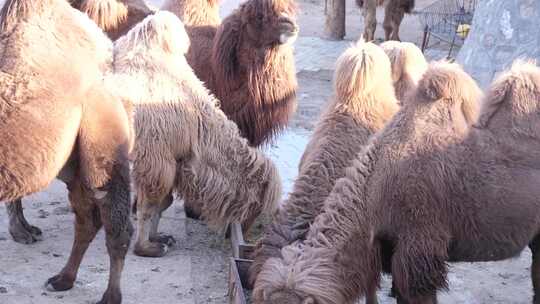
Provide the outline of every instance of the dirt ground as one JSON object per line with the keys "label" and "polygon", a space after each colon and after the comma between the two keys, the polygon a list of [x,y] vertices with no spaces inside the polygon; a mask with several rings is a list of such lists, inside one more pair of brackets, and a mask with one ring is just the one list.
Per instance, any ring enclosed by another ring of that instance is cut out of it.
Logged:
{"label": "dirt ground", "polygon": [[[57,273],[66,261],[70,250],[73,237],[73,215],[69,210],[65,187],[59,182],[54,182],[49,188],[24,200],[25,211],[30,222],[44,230],[44,240],[31,245],[21,245],[12,241],[7,230],[7,216],[4,208],[0,206],[0,304],[27,304],[96,303],[107,285],[108,265],[103,232],[99,234],[86,255],[74,288],[68,292],[52,293],[45,290],[43,284],[47,278]],[[227,288],[228,260],[231,255],[229,243],[222,234],[211,231],[202,223],[186,219],[181,202],[176,202],[165,214],[160,230],[173,235],[178,242],[165,257],[157,259],[137,257],[130,251],[127,256],[122,285],[125,304],[171,304],[228,303]],[[285,192],[289,191],[296,173],[297,163],[321,110],[332,94],[333,63],[344,48],[359,37],[362,31],[362,17],[353,0],[347,0],[347,31],[346,42],[326,42],[319,39],[322,35],[324,20],[324,0],[299,0],[301,36],[297,43],[297,73],[299,81],[298,110],[292,121],[290,130],[266,151],[280,167]],[[531,285],[529,277],[530,254],[528,249],[522,256],[512,260],[497,263],[453,264],[449,276],[450,292],[439,294],[440,303],[447,304],[453,303],[464,304],[494,303],[522,304],[531,302]],[[422,35],[417,18],[413,16],[405,16],[401,31],[402,40],[420,43]],[[385,277],[379,297],[382,304],[396,303],[393,299],[387,297],[390,281]],[[222,15],[225,16],[238,5],[239,0],[223,0]],[[378,10],[377,38],[383,37],[382,23],[382,11]],[[417,8],[422,8],[434,0],[417,0]],[[162,0],[151,0],[158,7]],[[317,45],[317,52],[309,52]]]}

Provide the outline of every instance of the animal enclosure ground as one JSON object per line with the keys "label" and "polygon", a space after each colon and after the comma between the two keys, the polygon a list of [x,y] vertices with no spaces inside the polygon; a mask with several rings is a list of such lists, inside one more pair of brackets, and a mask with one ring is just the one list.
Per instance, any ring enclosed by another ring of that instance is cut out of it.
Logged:
{"label": "animal enclosure ground", "polygon": [[[48,189],[25,199],[23,204],[30,223],[38,226],[44,230],[44,240],[33,245],[21,245],[12,241],[7,230],[7,215],[4,207],[0,205],[0,304],[28,304],[95,303],[105,289],[108,275],[108,263],[103,232],[99,233],[88,252],[82,265],[74,288],[68,292],[52,293],[43,289],[43,283],[63,267],[72,244],[74,215],[69,211],[66,189],[60,182],[54,182]],[[207,303],[222,304],[228,302],[227,292],[228,258],[231,254],[228,241],[220,234],[211,231],[202,223],[186,219],[180,202],[176,202],[165,214],[160,231],[174,235],[177,242],[165,257],[157,259],[138,257],[129,250],[122,282],[124,304],[192,304]],[[301,28],[300,37],[296,43],[296,56],[299,85],[298,99],[299,105],[288,132],[279,138],[276,143],[268,148],[267,153],[277,162],[284,185],[284,191],[289,192],[296,174],[298,162],[321,109],[332,94],[332,75],[335,60],[348,45],[358,38],[363,29],[361,15],[353,0],[347,0],[347,34],[345,42],[330,42],[319,39],[323,32],[324,16],[324,1],[301,0],[299,20]],[[449,275],[450,292],[440,294],[440,304],[471,304],[492,303],[521,304],[530,303],[532,298],[531,283],[529,277],[530,253],[527,249],[519,258],[497,263],[453,264]],[[404,41],[421,42],[421,33],[417,19],[406,15],[401,30],[401,36]],[[379,297],[381,304],[396,303],[388,296],[390,281],[386,276]],[[238,4],[239,0],[224,0],[221,14],[225,16]],[[382,24],[382,10],[378,9],[377,37],[383,37]],[[433,0],[416,0],[418,9],[428,4]],[[159,6],[162,0],[151,0],[154,5]],[[429,58],[439,56],[437,52]]]}

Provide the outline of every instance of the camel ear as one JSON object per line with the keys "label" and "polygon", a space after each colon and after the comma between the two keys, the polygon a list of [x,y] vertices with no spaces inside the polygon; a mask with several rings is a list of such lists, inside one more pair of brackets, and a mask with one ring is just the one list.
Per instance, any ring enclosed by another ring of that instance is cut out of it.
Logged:
{"label": "camel ear", "polygon": [[224,83],[228,83],[234,79],[238,69],[238,54],[237,54],[240,36],[241,21],[237,10],[237,12],[225,19],[217,31],[212,52],[212,56],[213,68],[219,82],[218,86]]}
{"label": "camel ear", "polygon": [[511,88],[511,84],[508,80],[504,82],[499,84],[492,88],[485,99],[480,112],[480,115],[476,124],[475,123],[475,127],[482,128],[486,128],[490,120],[493,116],[499,109],[502,103],[507,97],[508,93]]}
{"label": "camel ear", "polygon": [[302,303],[303,304],[314,304],[316,303],[314,298],[310,296],[306,298],[305,298]]}

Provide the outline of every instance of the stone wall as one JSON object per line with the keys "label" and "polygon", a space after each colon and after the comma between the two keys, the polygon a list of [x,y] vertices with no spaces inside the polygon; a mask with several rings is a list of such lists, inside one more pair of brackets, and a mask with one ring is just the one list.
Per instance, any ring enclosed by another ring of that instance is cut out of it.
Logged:
{"label": "stone wall", "polygon": [[457,57],[457,61],[478,81],[481,86],[486,87],[497,73],[507,67],[517,58],[527,58],[536,59],[540,64],[540,0],[480,0],[476,10],[471,31],[465,43]]}

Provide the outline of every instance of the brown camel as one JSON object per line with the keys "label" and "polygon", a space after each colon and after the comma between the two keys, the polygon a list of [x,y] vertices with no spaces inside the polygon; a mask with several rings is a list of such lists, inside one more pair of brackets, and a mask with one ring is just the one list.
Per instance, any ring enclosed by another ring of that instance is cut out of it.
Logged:
{"label": "brown camel", "polygon": [[395,97],[392,82],[390,61],[382,49],[374,44],[361,42],[342,53],[337,62],[334,88],[335,96],[322,116],[302,157],[298,178],[295,181],[292,193],[282,205],[280,214],[267,228],[263,237],[258,241],[254,255],[254,263],[250,270],[251,279],[253,283],[267,259],[274,257],[281,258],[281,249],[298,240],[303,240],[310,226],[323,209],[323,204],[337,180],[345,175],[345,170],[351,163],[363,146],[367,144],[369,137],[382,128],[398,109],[397,101]]}
{"label": "brown camel", "polygon": [[415,5],[415,0],[356,0],[358,7],[363,8],[364,24],[364,32],[363,37],[366,41],[370,41],[374,40],[374,36],[377,24],[376,15],[376,7],[385,4],[385,15],[383,23],[383,27],[385,32],[385,40],[396,40],[400,41],[399,34],[399,29],[405,13],[411,13]]}
{"label": "brown camel", "polygon": [[[381,242],[392,243],[391,270],[398,294],[398,302],[415,304],[436,303],[436,292],[447,287],[447,262],[497,261],[514,257],[529,245],[533,256],[531,271],[534,293],[533,303],[540,303],[540,248],[539,243],[540,217],[540,165],[540,68],[530,63],[517,62],[494,82],[483,103],[477,122],[473,128],[466,126],[473,114],[466,100],[476,99],[478,89],[470,77],[454,65],[437,64],[430,67],[402,109],[361,155],[344,179],[340,181],[327,201],[324,213],[316,219],[305,243],[290,247],[285,261],[274,260],[266,264],[265,275],[256,288],[258,299],[293,298],[287,303],[302,303],[307,300],[319,303],[350,303],[378,283],[380,268],[379,252]],[[264,303],[278,303],[271,300]]]}
{"label": "brown camel", "polygon": [[[56,176],[67,184],[70,202],[76,214],[75,239],[69,260],[60,273],[47,281],[47,288],[55,292],[72,288],[85,251],[101,226],[105,226],[107,247],[110,258],[110,274],[108,286],[99,304],[121,303],[120,278],[132,231],[129,215],[129,168],[128,164],[129,134],[127,116],[122,104],[107,91],[103,83],[103,73],[110,64],[112,46],[110,41],[95,24],[84,15],[70,7],[66,0],[7,0],[0,12],[0,48],[3,55],[0,61],[0,130],[0,197],[0,201],[19,201],[24,196],[44,189]],[[31,235],[40,233],[24,222]]]}
{"label": "brown camel", "polygon": [[[154,10],[148,6],[144,0],[70,0],[71,5],[81,11],[86,13],[110,38],[114,40],[123,35],[131,28],[147,16],[154,13]],[[9,220],[9,231],[14,241],[24,244],[30,244],[42,239],[42,233],[39,228],[29,224],[25,218],[23,209],[21,199],[5,203]]]}

